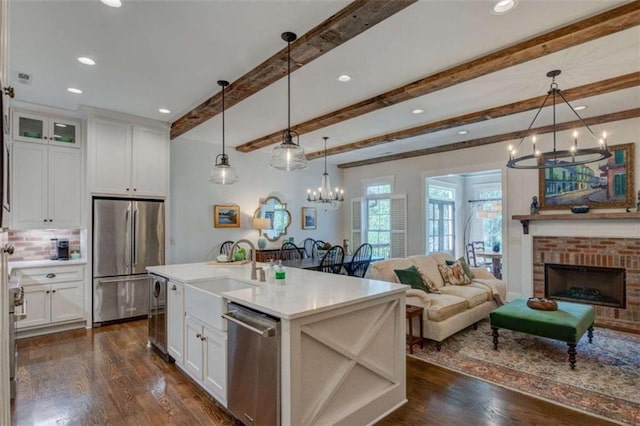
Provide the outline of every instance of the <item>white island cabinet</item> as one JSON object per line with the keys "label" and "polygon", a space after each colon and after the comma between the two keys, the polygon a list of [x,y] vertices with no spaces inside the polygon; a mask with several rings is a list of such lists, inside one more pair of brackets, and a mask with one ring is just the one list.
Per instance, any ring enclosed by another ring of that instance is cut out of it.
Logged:
{"label": "white island cabinet", "polygon": [[[405,331],[405,286],[392,283],[288,268],[285,286],[249,280],[251,265],[231,266],[217,266],[199,263],[150,267],[149,272],[166,277],[185,286],[185,317],[179,320],[183,328],[169,324],[169,341],[184,341],[184,361],[176,364],[200,383],[221,403],[226,404],[226,371],[221,373],[219,367],[228,365],[232,360],[226,360],[221,344],[226,346],[226,328],[221,330],[213,315],[206,319],[203,312],[191,315],[187,297],[189,289],[206,290],[223,302],[230,301],[280,319],[280,417],[282,425],[351,424],[369,424],[381,419],[406,402]],[[225,289],[215,284],[233,281],[247,284],[238,288]],[[207,342],[215,331],[215,347]],[[212,302],[207,302],[213,312],[220,308]],[[171,301],[170,297],[168,310],[172,311]],[[182,329],[183,336],[175,336]]]}

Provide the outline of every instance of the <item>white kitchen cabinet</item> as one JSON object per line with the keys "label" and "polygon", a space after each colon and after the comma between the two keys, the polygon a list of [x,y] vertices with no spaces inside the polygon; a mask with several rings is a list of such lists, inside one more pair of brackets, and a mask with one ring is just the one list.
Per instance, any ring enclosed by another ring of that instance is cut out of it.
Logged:
{"label": "white kitchen cabinet", "polygon": [[13,141],[31,142],[63,146],[67,147],[76,148],[80,148],[80,123],[77,121],[53,116],[45,114],[19,110],[13,110],[13,116],[12,137]]}
{"label": "white kitchen cabinet", "polygon": [[226,333],[219,331],[186,314],[185,335],[185,360],[184,367],[186,372],[214,396],[220,402],[225,406],[227,399],[226,395],[227,389],[226,377],[227,371],[227,357],[226,353],[227,343],[227,337]]}
{"label": "white kitchen cabinet", "polygon": [[14,142],[11,172],[12,170],[12,209],[11,215],[12,229],[62,228],[79,228],[81,224],[81,192],[82,162],[80,150],[70,148],[31,143]]}
{"label": "white kitchen cabinet", "polygon": [[179,365],[184,365],[184,338],[185,334],[184,307],[184,289],[183,285],[179,283],[169,282],[168,301],[167,349],[170,356],[174,358],[175,362]]}
{"label": "white kitchen cabinet", "polygon": [[92,193],[132,196],[148,196],[165,197],[167,192],[168,160],[169,146],[168,131],[161,129],[154,129],[116,121],[96,118],[90,121],[90,161],[91,189]]}
{"label": "white kitchen cabinet", "polygon": [[26,317],[16,322],[16,328],[20,330],[47,327],[84,320],[83,297],[83,266],[61,266],[56,267],[16,269],[12,270],[12,275],[21,276],[21,285],[23,286],[26,304]]}

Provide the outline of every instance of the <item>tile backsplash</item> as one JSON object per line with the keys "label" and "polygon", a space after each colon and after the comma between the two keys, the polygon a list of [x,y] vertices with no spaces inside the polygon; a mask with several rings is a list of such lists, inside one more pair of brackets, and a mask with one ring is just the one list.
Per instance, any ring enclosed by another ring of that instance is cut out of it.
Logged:
{"label": "tile backsplash", "polygon": [[55,238],[60,239],[69,239],[70,253],[76,252],[80,252],[80,230],[31,230],[29,231],[9,231],[8,234],[9,243],[14,246],[14,254],[10,256],[10,261],[46,260],[51,258],[51,239]]}

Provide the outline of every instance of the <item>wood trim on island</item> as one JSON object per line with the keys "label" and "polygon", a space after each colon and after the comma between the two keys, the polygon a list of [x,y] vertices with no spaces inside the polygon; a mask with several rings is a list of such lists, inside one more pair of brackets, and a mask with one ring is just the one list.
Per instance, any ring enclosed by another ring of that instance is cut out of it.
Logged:
{"label": "wood trim on island", "polygon": [[640,212],[622,212],[620,213],[586,213],[582,214],[578,213],[545,214],[531,215],[513,215],[511,220],[518,220],[521,222],[523,229],[523,234],[528,235],[529,233],[529,221],[542,221],[583,220],[636,220],[640,219]]}

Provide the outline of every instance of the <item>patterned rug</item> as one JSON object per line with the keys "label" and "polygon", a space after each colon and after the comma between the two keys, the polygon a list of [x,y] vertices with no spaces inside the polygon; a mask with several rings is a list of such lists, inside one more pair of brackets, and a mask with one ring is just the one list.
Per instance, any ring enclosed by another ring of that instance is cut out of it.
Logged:
{"label": "patterned rug", "polygon": [[621,424],[640,425],[640,336],[601,328],[594,329],[593,343],[589,345],[586,333],[577,346],[577,361],[575,371],[569,367],[566,343],[501,329],[498,351],[493,350],[490,322],[486,320],[480,323],[477,330],[467,329],[450,337],[443,342],[441,351],[437,352],[434,342],[428,340],[423,349],[414,345],[414,356],[424,361],[542,399],[604,418]]}

